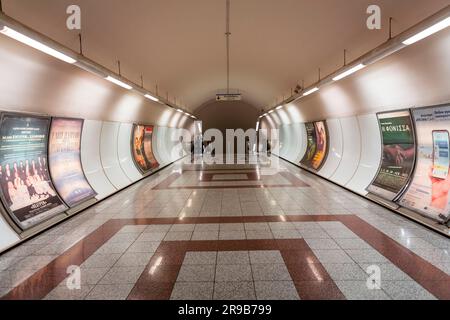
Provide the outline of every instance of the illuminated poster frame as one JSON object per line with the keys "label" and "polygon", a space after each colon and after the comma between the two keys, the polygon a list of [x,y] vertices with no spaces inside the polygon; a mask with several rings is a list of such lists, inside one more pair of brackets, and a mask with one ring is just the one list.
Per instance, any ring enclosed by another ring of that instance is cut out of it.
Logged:
{"label": "illuminated poster frame", "polygon": [[300,162],[300,164],[308,168],[311,168],[312,159],[313,159],[316,152],[317,147],[316,142],[316,132],[315,127],[313,122],[307,122],[309,123],[305,123],[305,125],[307,136],[307,146],[305,154]]}
{"label": "illuminated poster frame", "polygon": [[[317,171],[321,169],[327,159],[329,147],[329,139],[328,130],[327,126],[326,121],[319,121],[314,123],[315,128],[316,132],[316,152],[312,160],[312,168]],[[323,150],[321,150],[320,145],[319,138],[322,130],[323,138],[322,146]]]}
{"label": "illuminated poster frame", "polygon": [[[144,125],[134,124],[132,128],[131,138],[131,142],[130,144],[133,161],[138,169],[142,174],[146,174],[159,167],[159,164],[155,156],[153,149],[153,142],[154,126],[148,125]],[[146,130],[151,129],[151,133],[152,137],[149,139],[145,139]],[[137,136],[137,130],[143,130],[142,133]]]}
{"label": "illuminated poster frame", "polygon": [[[51,122],[49,134],[48,149],[48,153],[50,174],[53,183],[59,195],[69,207],[73,208],[93,198],[97,195],[85,176],[81,159],[81,142],[84,123],[84,119],[58,117],[54,117]],[[57,139],[61,140],[64,139],[67,145],[59,145],[53,142]],[[64,131],[64,127],[60,125],[68,125],[75,130],[69,131]],[[54,137],[56,127],[60,128],[58,132],[59,138]],[[57,151],[52,152],[53,148]]]}
{"label": "illuminated poster frame", "polygon": [[[329,145],[329,139],[328,130],[327,126],[326,121],[319,121],[315,122],[311,122],[305,123],[305,126],[307,134],[307,145],[306,152],[304,156],[300,162],[301,165],[309,169],[316,171],[320,170],[324,164],[328,155]],[[319,124],[323,132],[323,136],[324,140],[322,144],[324,146],[324,150],[319,150],[318,140],[318,136],[321,130],[320,131]]]}
{"label": "illuminated poster frame", "polygon": [[[416,158],[416,143],[415,128],[410,109],[408,109],[377,113],[377,119],[379,127],[381,140],[381,153],[382,155],[377,173],[371,183],[366,190],[371,193],[379,196],[389,201],[395,201],[399,199],[408,186],[414,173]],[[402,179],[396,187],[394,183],[382,182],[392,178],[396,175]],[[396,137],[394,132],[400,132]],[[391,131],[387,130],[391,126]]]}
{"label": "illuminated poster frame", "polygon": [[[415,125],[416,143],[417,152],[414,173],[407,188],[397,202],[401,206],[438,221],[446,221],[450,216],[450,107],[450,103],[440,105],[417,108],[412,110],[412,117]],[[446,137],[445,148],[436,152],[435,147],[436,142],[434,136],[435,132],[446,132]],[[444,157],[447,164],[445,166],[445,178],[441,176],[437,177],[434,171],[436,167],[436,163],[441,163]]]}
{"label": "illuminated poster frame", "polygon": [[0,198],[8,215],[20,229],[26,230],[64,212],[68,208],[58,194],[51,180],[48,162],[48,144],[51,119],[50,117],[8,112],[2,112],[0,122],[0,163],[1,167]]}

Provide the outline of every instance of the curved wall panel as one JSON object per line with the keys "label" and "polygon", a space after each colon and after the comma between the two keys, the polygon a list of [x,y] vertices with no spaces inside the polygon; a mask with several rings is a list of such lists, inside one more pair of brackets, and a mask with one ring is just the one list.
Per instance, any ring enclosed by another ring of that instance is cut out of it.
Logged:
{"label": "curved wall panel", "polygon": [[170,159],[168,153],[169,146],[166,143],[166,137],[168,129],[167,127],[159,127],[158,131],[157,142],[157,147],[158,153],[161,158],[161,165],[165,165],[169,163]]}
{"label": "curved wall panel", "polygon": [[295,161],[299,152],[299,143],[301,143],[300,134],[298,131],[298,127],[295,127],[294,124],[289,124],[288,127],[288,142],[286,158],[291,161]]}
{"label": "curved wall panel", "polygon": [[119,162],[121,167],[123,171],[129,179],[133,182],[137,181],[143,177],[143,176],[136,167],[133,158],[131,150],[131,137],[133,128],[133,124],[125,123],[120,124],[118,139],[118,152]]}
{"label": "curved wall panel", "polygon": [[185,153],[183,149],[183,145],[181,141],[182,136],[184,141],[183,132],[183,131],[179,129],[175,128],[169,128],[170,135],[169,136],[171,148],[170,153],[170,162],[176,161],[177,160],[181,158],[185,155]]}
{"label": "curved wall panel", "polygon": [[100,158],[102,162],[103,169],[106,175],[111,183],[115,188],[119,190],[124,188],[129,185],[131,181],[125,174],[120,166],[117,147],[118,147],[119,134],[120,122],[103,122],[102,131],[100,138]]}
{"label": "curved wall panel", "polygon": [[158,141],[158,136],[160,131],[160,127],[156,126],[155,126],[153,130],[152,140],[153,152],[155,158],[161,166],[164,166],[164,164],[159,154]]}
{"label": "curved wall panel", "polygon": [[381,138],[379,126],[377,118],[375,114],[359,116],[358,119],[359,125],[361,129],[361,157],[357,171],[351,181],[345,186],[360,194],[367,195],[366,187],[370,184],[377,173],[381,159]]}
{"label": "curved wall panel", "polygon": [[300,138],[299,148],[299,152],[294,162],[294,163],[298,164],[304,156],[306,152],[307,144],[307,135],[306,128],[304,123],[299,123],[297,128],[296,131],[299,134]]}
{"label": "curved wall panel", "polygon": [[116,189],[120,189],[124,188],[129,185],[131,181],[125,174],[120,165],[118,155],[118,139],[119,133],[120,123],[116,122],[103,122],[102,130],[101,131],[100,148],[101,162],[107,177]]}
{"label": "curved wall panel", "polygon": [[9,247],[15,244],[20,241],[20,239],[18,235],[11,228],[1,215],[0,216],[0,251]]}
{"label": "curved wall panel", "polygon": [[338,168],[334,174],[329,178],[334,182],[344,186],[352,179],[358,167],[361,156],[361,142],[359,124],[356,117],[345,118],[339,119],[342,129],[343,149],[342,158]]}
{"label": "curved wall panel", "polygon": [[292,143],[290,137],[291,132],[290,131],[290,126],[289,124],[285,124],[280,126],[279,131],[279,142],[280,146],[279,151],[279,155],[283,158],[290,160],[289,155],[289,148],[292,148]]}
{"label": "curved wall panel", "polygon": [[340,164],[342,159],[343,149],[343,135],[342,130],[341,123],[339,119],[331,119],[327,120],[328,134],[330,144],[327,158],[325,163],[321,170],[317,173],[322,177],[329,178],[334,175]]}
{"label": "curved wall panel", "polygon": [[97,199],[102,199],[115,192],[116,188],[112,185],[105,174],[101,161],[100,152],[100,138],[102,130],[102,121],[86,120],[84,122],[81,145],[81,158],[84,172],[90,184],[97,193]]}
{"label": "curved wall panel", "polygon": [[[291,161],[295,160],[296,156],[297,143],[299,139],[295,135],[295,130],[293,124],[288,124],[286,127],[286,131],[287,139],[285,145],[283,145],[285,153],[285,158]],[[281,131],[280,130],[280,134],[281,136]],[[281,141],[281,137],[280,138],[280,143]]]}

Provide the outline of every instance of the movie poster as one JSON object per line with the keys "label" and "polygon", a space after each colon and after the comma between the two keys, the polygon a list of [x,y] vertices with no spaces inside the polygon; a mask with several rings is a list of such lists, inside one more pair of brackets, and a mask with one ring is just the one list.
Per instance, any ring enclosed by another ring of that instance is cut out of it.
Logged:
{"label": "movie poster", "polygon": [[52,184],[49,173],[47,161],[47,147],[50,119],[46,117],[31,116],[11,113],[2,113],[0,131],[0,173],[1,197],[4,205],[13,220],[23,229],[27,229],[62,212],[67,208],[57,194]]}
{"label": "movie poster", "polygon": [[319,122],[314,122],[315,129],[316,141],[316,152],[312,160],[312,168],[315,170],[319,170],[322,166],[327,155],[328,151],[328,137],[326,125],[327,124],[323,121]]}
{"label": "movie poster", "polygon": [[316,153],[317,148],[316,137],[316,132],[315,128],[314,123],[305,123],[306,130],[307,134],[307,147],[306,152],[303,158],[300,163],[304,166],[308,168],[311,168],[313,159]]}
{"label": "movie poster", "polygon": [[381,132],[382,144],[383,150],[381,164],[378,172],[374,180],[367,190],[372,193],[376,194],[390,201],[394,201],[406,186],[414,169],[415,153],[415,144],[414,131],[410,113],[409,111],[394,112],[378,114],[378,119]]}
{"label": "movie poster", "polygon": [[144,174],[155,168],[159,167],[159,164],[154,156],[152,146],[153,126],[134,125],[133,130],[132,144],[132,148],[133,158],[140,171]]}
{"label": "movie poster", "polygon": [[81,137],[83,125],[83,120],[77,119],[54,118],[51,124],[49,146],[49,166],[52,179],[58,193],[68,206],[73,207],[83,202],[96,196],[96,194],[86,179],[82,168],[80,151],[81,145]]}
{"label": "movie poster", "polygon": [[440,106],[421,108],[413,110],[413,116],[416,128],[417,144],[418,151],[416,159],[416,167],[414,175],[407,191],[400,200],[399,204],[428,216],[437,220],[444,219],[449,216],[450,208],[450,199],[449,195],[450,187],[450,176],[449,172],[450,164],[450,155],[449,151],[450,139],[449,135],[450,129],[450,105],[444,105]]}

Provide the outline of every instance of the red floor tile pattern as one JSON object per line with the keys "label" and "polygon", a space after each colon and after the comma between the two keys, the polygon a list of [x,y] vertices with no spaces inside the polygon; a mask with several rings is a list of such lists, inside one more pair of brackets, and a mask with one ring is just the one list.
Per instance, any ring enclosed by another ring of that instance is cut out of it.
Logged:
{"label": "red floor tile pattern", "polygon": [[[125,225],[178,224],[231,223],[290,221],[340,221],[361,238],[369,244],[436,297],[440,299],[450,300],[450,276],[404,247],[356,216],[350,215],[305,215],[301,216],[266,216],[244,217],[209,217],[180,219],[176,218],[124,219],[115,219],[109,221],[37,272],[1,299],[42,299],[63,280],[67,277],[66,270],[69,265],[80,265],[113,236]],[[156,253],[152,258],[146,270],[130,295],[130,299],[167,297],[172,288],[170,284],[182,263],[186,251],[223,251],[246,250],[280,250],[302,299],[343,299],[342,294],[336,287],[312,252],[303,240],[237,240],[235,241],[205,241],[163,242]],[[313,264],[315,268],[308,268],[305,261],[309,264]],[[150,272],[154,266],[154,275]],[[317,279],[323,277],[322,281]]]}
{"label": "red floor tile pattern", "polygon": [[[308,184],[298,178],[290,172],[279,172],[273,176],[278,175],[289,181],[292,184],[288,185],[263,184],[263,182],[252,185],[235,185],[213,186],[181,186],[172,187],[171,185],[182,176],[182,173],[173,173],[152,189],[154,190],[165,190],[169,189],[180,190],[203,189],[227,189],[234,188],[232,189],[253,188],[265,188],[288,187],[310,187]],[[253,172],[246,172],[248,179],[246,180],[241,179],[223,180],[216,180],[216,182],[225,182],[258,181],[262,181],[262,179],[258,177],[257,171],[253,169]],[[202,173],[199,178],[199,181],[204,182],[213,182],[212,177],[217,174],[208,172],[208,170],[198,172]],[[244,174],[238,170],[234,170],[228,174]],[[245,171],[250,171],[249,169],[245,169]],[[259,177],[265,177],[263,175]]]}
{"label": "red floor tile pattern", "polygon": [[195,241],[173,242],[163,242],[151,260],[128,297],[131,300],[169,300],[186,253],[196,251],[244,251],[267,250],[279,250],[284,260],[293,281],[301,298],[314,300],[325,299],[344,299],[343,295],[315,256],[304,240],[247,240],[225,241]]}

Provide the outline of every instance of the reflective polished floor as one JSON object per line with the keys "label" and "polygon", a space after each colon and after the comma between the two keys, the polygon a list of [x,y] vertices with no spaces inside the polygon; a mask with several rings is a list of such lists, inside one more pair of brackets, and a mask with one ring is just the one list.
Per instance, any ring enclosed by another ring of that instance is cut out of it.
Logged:
{"label": "reflective polished floor", "polygon": [[191,164],[188,158],[180,161],[8,252],[0,256],[0,295],[4,299],[211,299],[371,299],[450,299],[450,240],[286,162],[272,158],[253,165],[207,165]]}

